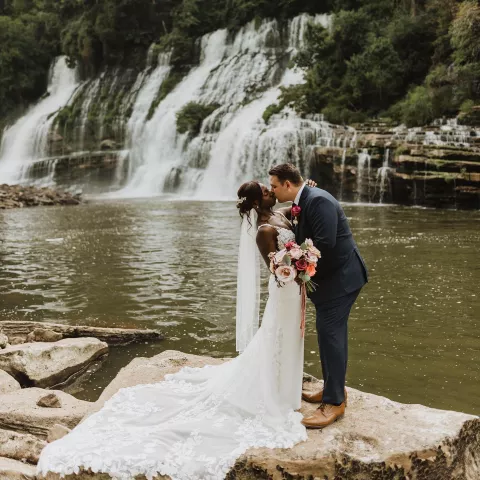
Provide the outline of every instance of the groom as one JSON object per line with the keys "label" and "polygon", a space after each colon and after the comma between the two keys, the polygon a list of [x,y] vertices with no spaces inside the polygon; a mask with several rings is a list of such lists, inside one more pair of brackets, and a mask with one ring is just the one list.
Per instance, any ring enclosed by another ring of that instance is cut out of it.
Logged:
{"label": "groom", "polygon": [[299,245],[309,237],[322,254],[317,266],[317,273],[312,279],[317,285],[316,290],[308,296],[316,307],[316,323],[324,386],[322,390],[312,394],[303,392],[302,397],[305,401],[322,404],[313,415],[303,419],[302,423],[308,428],[322,428],[332,423],[344,415],[346,403],[345,379],[347,364],[348,341],[347,324],[350,311],[362,288],[368,280],[367,269],[354,240],[346,217],[338,201],[330,194],[324,190],[307,186],[296,167],[291,164],[281,164],[269,170],[271,188],[280,203],[292,201],[292,218],[295,228],[296,241]]}

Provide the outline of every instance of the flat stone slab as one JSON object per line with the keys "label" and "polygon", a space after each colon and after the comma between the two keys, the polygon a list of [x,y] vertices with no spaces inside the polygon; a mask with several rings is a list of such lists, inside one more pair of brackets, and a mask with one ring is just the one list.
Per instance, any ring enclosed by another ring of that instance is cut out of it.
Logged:
{"label": "flat stone slab", "polygon": [[108,352],[108,344],[95,338],[78,338],[76,339],[65,339],[55,342],[36,342],[10,346],[0,351],[0,368],[16,378],[23,386],[51,387],[67,381],[72,375],[80,373],[94,361]]}
{"label": "flat stone slab", "polygon": [[0,480],[37,480],[36,472],[36,468],[34,466],[23,463],[19,461],[0,457]]}
{"label": "flat stone slab", "polygon": [[17,380],[3,370],[0,370],[0,395],[11,392],[12,391],[19,390],[21,387]]}
{"label": "flat stone slab", "polygon": [[[409,405],[395,402],[383,397],[348,388],[349,401],[345,418],[322,430],[308,430],[308,440],[290,449],[252,449],[240,458],[227,476],[228,480],[266,479],[325,480],[338,480],[342,479],[363,480],[381,479],[390,480],[478,480],[480,476],[480,418],[457,412],[433,409],[420,405]],[[120,388],[142,383],[152,383],[162,380],[166,373],[173,373],[186,365],[197,367],[207,364],[218,364],[223,360],[186,354],[174,351],[167,351],[150,359],[137,358],[124,368],[107,388],[95,407],[98,408]],[[65,478],[70,479],[109,480],[109,475],[81,472]],[[314,390],[322,386],[320,381],[308,376],[304,388]],[[305,415],[312,413],[318,405],[303,403],[300,411]],[[50,473],[46,478],[50,480],[57,480],[60,476]]]}
{"label": "flat stone slab", "polygon": [[38,462],[40,453],[46,445],[46,441],[40,439],[34,435],[5,430],[0,429],[0,457],[4,457],[34,464]]}
{"label": "flat stone slab", "polygon": [[157,330],[145,329],[113,328],[109,328],[49,323],[37,322],[13,321],[0,321],[0,329],[9,337],[20,337],[26,339],[27,335],[36,331],[46,330],[60,334],[65,338],[94,337],[99,339],[111,345],[126,345],[132,343],[151,340],[161,340],[164,338],[161,332]]}
{"label": "flat stone slab", "polygon": [[[56,424],[63,425],[71,429],[78,424],[83,417],[89,412],[93,404],[85,401],[79,400],[64,392],[55,390],[48,390],[37,388],[28,388],[4,394],[0,398],[0,429],[12,430],[17,432],[31,434],[45,440],[51,428]],[[43,397],[54,392],[60,400],[61,408],[49,408],[37,406],[37,402]]]}

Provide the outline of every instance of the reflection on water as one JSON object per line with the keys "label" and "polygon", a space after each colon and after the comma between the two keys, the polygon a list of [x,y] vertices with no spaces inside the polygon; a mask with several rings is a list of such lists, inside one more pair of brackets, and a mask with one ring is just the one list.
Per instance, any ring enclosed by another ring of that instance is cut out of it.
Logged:
{"label": "reflection on water", "polygon": [[[117,372],[135,356],[150,356],[168,349],[218,356],[234,356],[236,274],[239,219],[233,203],[182,202],[158,199],[131,202],[95,203],[73,208],[41,208],[0,212],[0,314],[3,319],[50,321],[93,325],[160,328],[168,338],[159,344],[145,344],[113,349],[106,364],[79,396],[92,400]],[[345,209],[361,251],[368,264],[371,278],[354,308],[350,320],[350,352],[348,385],[404,402],[479,413],[480,335],[478,325],[480,309],[477,287],[480,280],[480,271],[477,260],[479,213],[346,205]],[[320,377],[313,308],[310,308],[306,339],[305,370]]]}

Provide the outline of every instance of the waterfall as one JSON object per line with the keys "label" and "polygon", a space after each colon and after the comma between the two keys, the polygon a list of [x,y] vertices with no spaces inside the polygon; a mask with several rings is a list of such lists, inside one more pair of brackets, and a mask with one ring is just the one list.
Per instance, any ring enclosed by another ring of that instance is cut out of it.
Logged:
{"label": "waterfall", "polygon": [[377,180],[379,180],[380,186],[379,203],[382,204],[383,202],[384,196],[387,189],[388,175],[390,170],[389,163],[389,155],[390,151],[387,147],[385,150],[383,165],[378,169],[377,174]]}
{"label": "waterfall", "polygon": [[16,183],[24,181],[24,175],[32,161],[37,158],[46,156],[48,141],[48,134],[55,117],[55,113],[68,102],[78,85],[77,75],[75,70],[68,68],[65,57],[58,57],[51,69],[47,95],[30,108],[14,125],[5,129],[0,148],[0,183]]}
{"label": "waterfall", "polygon": [[[302,43],[304,30],[310,20],[327,26],[330,17],[301,15],[288,23],[286,35],[276,20],[264,21],[259,25],[252,22],[245,26],[231,39],[223,29],[200,38],[201,59],[199,65],[191,70],[183,80],[159,104],[152,118],[139,128],[140,134],[132,136],[130,161],[131,166],[126,188],[119,192],[119,196],[149,196],[173,190],[200,198],[232,197],[239,183],[249,178],[264,178],[270,164],[291,161],[304,167],[312,145],[326,143],[331,134],[329,125],[316,119],[300,119],[289,109],[271,117],[268,126],[262,118],[266,108],[277,101],[280,91],[279,87],[303,82],[302,71],[287,68],[288,63]],[[216,104],[217,108],[203,122],[201,132],[194,138],[177,132],[176,115],[189,102],[204,105]]]}
{"label": "waterfall", "polygon": [[[170,62],[171,52],[167,53],[161,53],[158,55],[157,66],[148,76],[145,71],[140,74],[133,88],[134,89],[138,88],[138,93],[133,106],[132,113],[127,124],[127,135],[126,142],[127,146],[130,150],[129,174],[129,178],[139,165],[137,162],[141,157],[142,153],[143,137],[145,130],[145,121],[153,101],[154,101],[160,87],[170,72]],[[151,65],[151,58],[147,59],[147,72]],[[152,47],[149,51],[149,58],[151,54]]]}
{"label": "waterfall", "polygon": [[435,146],[439,147],[450,146],[463,148],[464,147],[471,147],[473,141],[480,137],[480,130],[464,125],[459,125],[456,118],[443,120],[439,119],[434,121],[432,125],[428,127],[428,129],[420,127],[407,128],[404,126],[400,126],[393,129],[395,138],[401,141],[403,140],[407,143],[418,144],[428,146]]}
{"label": "waterfall", "polygon": [[88,119],[88,114],[93,101],[97,96],[101,85],[102,75],[91,82],[86,88],[85,96],[86,100],[82,102],[82,106],[79,121],[78,136],[78,140],[79,150],[83,151],[85,147],[85,139],[86,127]]}
{"label": "waterfall", "polygon": [[[357,202],[362,202],[366,195],[368,200],[370,203],[370,187],[371,165],[371,158],[369,153],[367,149],[363,149],[358,155],[357,174]],[[365,181],[367,189],[365,193]]]}
{"label": "waterfall", "polygon": [[342,152],[341,165],[341,170],[340,189],[339,200],[342,201],[343,199],[343,195],[345,176],[345,172],[346,152],[346,148],[344,147]]}

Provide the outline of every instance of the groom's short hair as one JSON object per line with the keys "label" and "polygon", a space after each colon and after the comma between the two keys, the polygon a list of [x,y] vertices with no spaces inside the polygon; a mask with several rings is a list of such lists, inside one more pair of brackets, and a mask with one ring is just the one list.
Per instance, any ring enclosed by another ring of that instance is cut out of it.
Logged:
{"label": "groom's short hair", "polygon": [[288,163],[284,164],[280,164],[270,169],[269,175],[277,177],[282,184],[287,180],[291,182],[292,184],[297,185],[301,184],[304,181],[298,169],[295,165]]}

